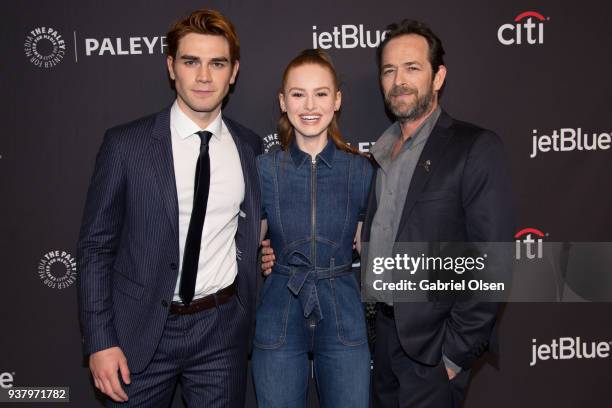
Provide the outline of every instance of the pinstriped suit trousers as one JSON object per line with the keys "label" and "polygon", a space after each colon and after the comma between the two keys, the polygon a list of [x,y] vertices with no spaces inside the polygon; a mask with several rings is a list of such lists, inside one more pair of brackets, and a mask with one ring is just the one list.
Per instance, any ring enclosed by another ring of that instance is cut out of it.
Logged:
{"label": "pinstriped suit trousers", "polygon": [[244,399],[246,383],[249,326],[248,315],[236,295],[226,303],[191,315],[169,315],[158,347],[151,362],[143,372],[131,375],[131,385],[122,384],[130,400],[125,403],[117,403],[107,398],[106,407],[166,407],[170,406],[176,385],[180,382],[183,393],[183,399],[187,407],[225,408],[244,407]]}

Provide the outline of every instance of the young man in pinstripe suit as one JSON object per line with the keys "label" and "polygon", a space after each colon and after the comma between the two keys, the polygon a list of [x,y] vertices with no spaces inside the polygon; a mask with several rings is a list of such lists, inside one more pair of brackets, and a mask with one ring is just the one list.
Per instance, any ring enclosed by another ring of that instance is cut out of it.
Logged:
{"label": "young man in pinstripe suit", "polygon": [[78,246],[79,304],[85,350],[96,387],[108,396],[107,405],[155,407],[169,405],[177,382],[181,383],[185,402],[188,406],[243,407],[249,334],[253,317],[260,202],[254,158],[261,150],[261,141],[253,132],[221,114],[222,103],[235,79],[239,68],[239,41],[232,23],[215,10],[199,10],[175,24],[168,34],[168,71],[176,90],[176,101],[161,112],[108,130],[98,155],[87,198]]}

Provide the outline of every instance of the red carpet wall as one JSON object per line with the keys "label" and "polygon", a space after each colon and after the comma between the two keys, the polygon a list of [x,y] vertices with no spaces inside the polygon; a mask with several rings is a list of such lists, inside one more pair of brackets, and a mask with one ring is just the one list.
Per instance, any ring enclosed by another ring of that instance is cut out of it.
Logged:
{"label": "red carpet wall", "polygon": [[[82,354],[77,316],[75,247],[87,188],[104,129],[158,111],[174,101],[164,63],[165,34],[174,20],[199,7],[217,8],[234,21],[242,41],[241,73],[224,111],[257,132],[272,146],[278,112],[276,93],[285,64],[303,48],[324,47],[333,58],[344,82],[341,127],[348,141],[366,151],[389,124],[378,83],[374,50],[387,24],[405,17],[426,21],[442,39],[447,52],[448,77],[442,105],[452,116],[492,129],[502,136],[512,165],[517,229],[536,228],[546,241],[612,241],[612,137],[612,59],[610,49],[612,5],[603,1],[450,1],[370,0],[293,2],[276,0],[192,1],[24,1],[3,4],[2,44],[3,124],[0,151],[1,276],[2,332],[0,336],[0,386],[70,386],[73,407],[99,406]],[[509,303],[500,318],[500,357],[496,360],[484,361],[473,376],[466,407],[612,407],[609,390],[612,368],[610,345],[612,338],[612,306],[605,302],[563,303]],[[568,353],[533,361],[533,349],[564,343]],[[574,351],[579,342],[606,344],[594,358],[579,358]],[[610,290],[612,271],[601,266],[602,286]],[[251,388],[246,405],[255,406]]]}

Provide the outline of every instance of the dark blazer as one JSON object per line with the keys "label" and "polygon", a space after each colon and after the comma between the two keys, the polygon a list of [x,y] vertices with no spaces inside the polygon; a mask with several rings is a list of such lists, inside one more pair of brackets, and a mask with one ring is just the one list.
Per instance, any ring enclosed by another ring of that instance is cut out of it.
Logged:
{"label": "dark blazer", "polygon": [[[120,346],[126,356],[131,372],[141,372],[150,361],[161,337],[175,289],[179,267],[178,205],[172,154],[169,107],[158,113],[108,130],[98,154],[86,202],[77,251],[79,306],[85,352],[89,354],[114,346]],[[224,116],[224,121],[233,137],[239,153],[245,184],[245,197],[241,207],[236,238],[238,264],[237,287],[238,297],[253,321],[260,224],[260,195],[254,156],[261,153],[261,139],[250,130]]]}
{"label": "dark blazer", "polygon": [[[494,133],[471,124],[455,120],[443,111],[427,141],[412,178],[401,217],[396,242],[443,242],[454,241],[477,242],[504,242],[512,240],[514,229],[509,168],[500,138]],[[487,349],[499,304],[490,302],[457,301],[453,302],[394,302],[395,320],[402,347],[410,357],[423,363],[433,365],[438,364],[443,354],[455,363],[466,369]],[[369,242],[370,228],[377,206],[375,190],[376,185],[373,181],[362,236],[362,242]]]}

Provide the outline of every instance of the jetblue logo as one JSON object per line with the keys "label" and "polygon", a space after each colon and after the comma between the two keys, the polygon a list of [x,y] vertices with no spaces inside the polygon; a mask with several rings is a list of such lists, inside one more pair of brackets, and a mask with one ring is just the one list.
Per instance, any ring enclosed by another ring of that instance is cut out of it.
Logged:
{"label": "jetblue logo", "polygon": [[379,44],[383,41],[388,31],[382,30],[373,30],[365,29],[363,24],[357,25],[348,25],[334,26],[331,31],[318,31],[317,26],[313,26],[312,43],[313,48],[329,49],[333,48],[340,49],[365,48],[377,48]]}
{"label": "jetblue logo", "polygon": [[537,339],[532,339],[532,349],[530,365],[532,367],[536,365],[539,361],[554,360],[587,359],[600,359],[609,358],[611,354],[612,342],[607,341],[597,342],[596,341],[588,342],[584,341],[579,337],[574,338],[570,337],[560,337],[562,338],[552,340],[550,344],[537,344]]}
{"label": "jetblue logo", "polygon": [[0,374],[0,388],[5,389],[11,388],[13,387],[14,377],[15,373],[13,373],[5,372]]}

